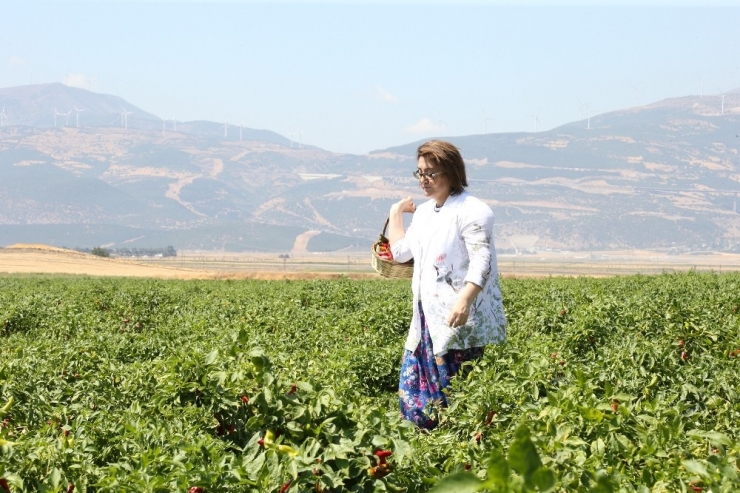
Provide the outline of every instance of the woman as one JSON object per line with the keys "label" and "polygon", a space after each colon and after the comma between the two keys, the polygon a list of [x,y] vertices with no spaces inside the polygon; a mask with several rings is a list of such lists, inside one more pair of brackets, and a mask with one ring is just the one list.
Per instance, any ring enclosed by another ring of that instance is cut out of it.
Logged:
{"label": "woman", "polygon": [[[459,150],[452,144],[442,141],[429,141],[417,149],[417,169],[414,174],[428,200],[417,208],[410,197],[393,204],[389,214],[388,236],[394,258],[398,263],[414,259],[412,284],[413,300],[413,315],[403,357],[399,388],[400,405],[404,417],[427,429],[435,428],[437,422],[424,412],[428,404],[448,405],[443,391],[464,362],[482,357],[485,344],[505,342],[507,323],[503,309],[493,237],[493,213],[488,205],[468,193],[465,166]],[[414,213],[408,231],[404,230],[403,213]]]}

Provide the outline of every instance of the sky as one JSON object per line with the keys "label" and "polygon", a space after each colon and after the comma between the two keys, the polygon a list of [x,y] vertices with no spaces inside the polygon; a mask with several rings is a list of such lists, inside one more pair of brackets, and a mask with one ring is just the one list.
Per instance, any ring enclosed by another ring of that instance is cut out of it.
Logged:
{"label": "sky", "polygon": [[300,0],[273,2],[242,0],[204,1],[166,0],[0,0],[0,87],[56,82],[119,96],[151,114],[180,121],[207,120],[275,131],[289,138],[332,151],[360,154],[424,139],[489,133],[543,131],[591,116],[680,96],[700,95],[712,97],[740,87],[740,2],[736,0],[600,0],[358,1],[318,1]]}

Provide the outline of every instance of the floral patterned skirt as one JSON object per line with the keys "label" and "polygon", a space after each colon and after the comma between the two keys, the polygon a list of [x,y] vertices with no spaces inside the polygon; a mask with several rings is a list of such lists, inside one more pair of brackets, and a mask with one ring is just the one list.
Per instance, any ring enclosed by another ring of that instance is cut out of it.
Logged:
{"label": "floral patterned skirt", "polygon": [[417,424],[420,428],[431,429],[437,426],[437,421],[425,413],[425,407],[430,404],[442,407],[447,407],[447,397],[443,390],[449,386],[451,378],[456,375],[464,362],[482,358],[484,351],[483,346],[461,350],[450,350],[443,356],[434,356],[431,337],[420,302],[419,307],[421,326],[421,339],[415,351],[405,350],[402,362],[399,387],[399,396],[400,406],[403,417]]}

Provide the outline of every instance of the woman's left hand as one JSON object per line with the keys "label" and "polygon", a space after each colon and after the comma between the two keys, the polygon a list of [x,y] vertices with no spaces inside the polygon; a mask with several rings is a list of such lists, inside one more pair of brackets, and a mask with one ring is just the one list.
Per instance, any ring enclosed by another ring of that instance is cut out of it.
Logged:
{"label": "woman's left hand", "polygon": [[447,323],[449,327],[454,328],[459,327],[466,324],[469,316],[470,309],[470,305],[466,301],[462,299],[458,299],[453,307],[450,312],[447,319]]}
{"label": "woman's left hand", "polygon": [[449,327],[456,328],[466,324],[468,320],[471,306],[475,299],[482,289],[481,287],[471,282],[466,282],[464,287],[461,291],[457,300],[450,312],[447,319],[447,323]]}

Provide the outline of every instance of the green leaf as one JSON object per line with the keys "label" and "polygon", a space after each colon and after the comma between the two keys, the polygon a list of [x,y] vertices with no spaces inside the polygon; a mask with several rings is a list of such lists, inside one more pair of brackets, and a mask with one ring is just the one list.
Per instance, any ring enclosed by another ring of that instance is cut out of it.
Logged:
{"label": "green leaf", "polygon": [[580,407],[580,414],[588,421],[599,423],[604,419],[604,414],[599,409],[584,407]]}
{"label": "green leaf", "polygon": [[531,476],[542,464],[539,456],[533,443],[529,437],[529,431],[525,425],[521,425],[515,432],[515,438],[509,448],[509,463],[512,469],[523,476],[528,483]]}
{"label": "green leaf", "polygon": [[595,439],[591,444],[591,454],[594,455],[602,455],[605,453],[606,447],[604,441],[600,438]]}
{"label": "green leaf", "polygon": [[553,471],[548,468],[541,467],[535,471],[532,476],[531,481],[542,493],[554,490],[556,482],[556,479]]}
{"label": "green leaf", "polygon": [[430,493],[461,493],[476,492],[481,490],[484,483],[473,474],[468,472],[457,472],[446,477],[439,481],[430,491]]}
{"label": "green leaf", "polygon": [[59,485],[61,478],[61,472],[58,468],[54,468],[51,473],[50,478],[51,483],[52,487],[57,488]]}
{"label": "green leaf", "polygon": [[691,430],[687,432],[688,436],[703,438],[707,439],[714,445],[731,446],[733,442],[730,438],[723,434],[718,432],[712,431]]}
{"label": "green leaf", "polygon": [[218,350],[214,350],[211,352],[206,356],[205,363],[206,366],[210,366],[214,364],[219,355],[219,354]]}
{"label": "green leaf", "polygon": [[708,477],[709,475],[704,465],[697,461],[689,460],[685,460],[681,462],[683,466],[686,471],[696,475],[704,477]]}
{"label": "green leaf", "polygon": [[393,439],[392,437],[391,441],[393,445],[394,454],[398,462],[402,462],[405,457],[411,454],[411,448],[408,442],[401,439]]}
{"label": "green leaf", "polygon": [[497,485],[504,485],[508,484],[510,476],[510,468],[506,459],[500,451],[494,450],[491,454],[488,461],[488,482]]}

